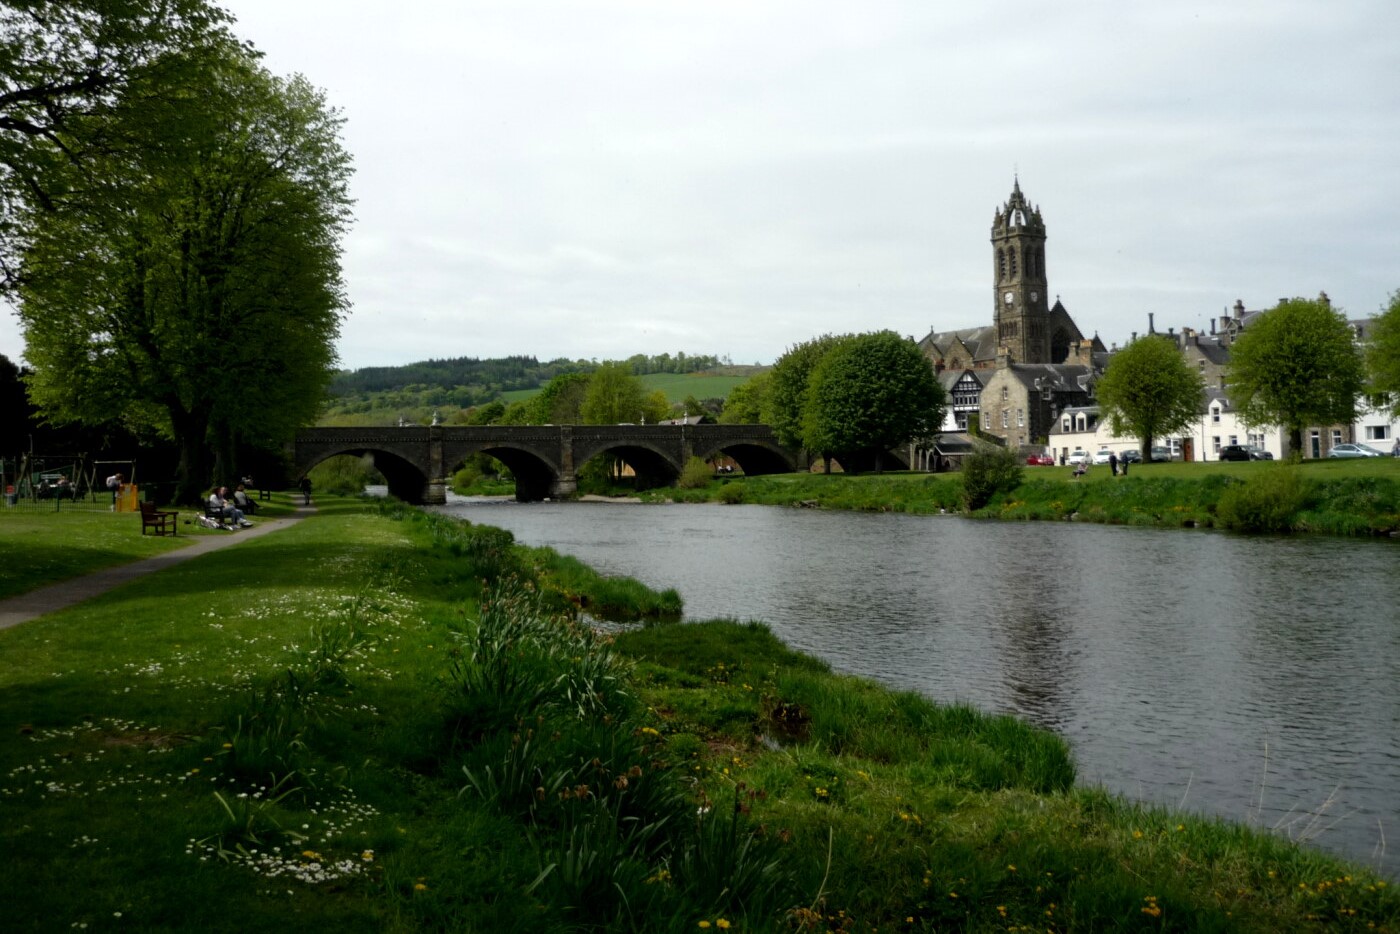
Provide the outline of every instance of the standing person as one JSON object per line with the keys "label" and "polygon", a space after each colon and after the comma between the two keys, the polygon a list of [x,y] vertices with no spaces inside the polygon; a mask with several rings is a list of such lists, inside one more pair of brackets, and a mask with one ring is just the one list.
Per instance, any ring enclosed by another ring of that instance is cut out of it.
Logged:
{"label": "standing person", "polygon": [[301,480],[299,486],[304,498],[304,505],[310,505],[311,499],[312,484],[308,476],[304,476]]}
{"label": "standing person", "polygon": [[1397,438],[1393,447],[1392,452],[1392,457],[1400,458],[1400,438]]}
{"label": "standing person", "polygon": [[125,479],[123,473],[117,472],[107,478],[106,483],[107,488],[111,491],[112,497],[112,509],[115,510],[116,505],[120,489],[124,483]]}
{"label": "standing person", "polygon": [[1113,476],[1118,476],[1118,464],[1119,462],[1115,452],[1110,452],[1109,455],[1108,462]]}

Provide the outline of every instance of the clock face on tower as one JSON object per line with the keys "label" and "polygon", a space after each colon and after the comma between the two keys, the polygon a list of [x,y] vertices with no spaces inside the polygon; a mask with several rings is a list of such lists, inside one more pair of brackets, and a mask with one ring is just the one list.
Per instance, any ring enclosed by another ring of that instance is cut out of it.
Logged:
{"label": "clock face on tower", "polygon": [[1038,293],[1033,290],[1030,294],[1030,298],[1032,302],[1037,301],[1038,299]]}
{"label": "clock face on tower", "polygon": [[1013,303],[1014,299],[1014,292],[1008,290],[1004,295],[1004,301],[1007,305]]}

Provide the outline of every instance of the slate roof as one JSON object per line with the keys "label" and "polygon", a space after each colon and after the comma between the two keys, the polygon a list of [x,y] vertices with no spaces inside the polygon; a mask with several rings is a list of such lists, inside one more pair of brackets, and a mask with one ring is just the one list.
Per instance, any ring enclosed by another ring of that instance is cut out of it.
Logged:
{"label": "slate roof", "polygon": [[995,329],[993,325],[986,326],[939,332],[932,332],[919,342],[918,347],[926,352],[931,348],[937,351],[938,356],[946,357],[956,343],[961,343],[971,352],[974,362],[995,362],[997,350]]}

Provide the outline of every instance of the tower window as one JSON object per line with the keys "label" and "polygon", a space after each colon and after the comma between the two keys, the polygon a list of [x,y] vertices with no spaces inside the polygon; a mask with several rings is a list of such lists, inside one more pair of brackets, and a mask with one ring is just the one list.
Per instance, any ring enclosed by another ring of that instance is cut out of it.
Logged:
{"label": "tower window", "polygon": [[1004,250],[997,250],[998,264],[998,272],[1000,281],[1007,279],[1007,269],[1006,254]]}
{"label": "tower window", "polygon": [[1010,275],[1014,278],[1018,275],[1017,266],[1017,253],[1014,248],[1007,251],[1009,255],[1010,269]]}

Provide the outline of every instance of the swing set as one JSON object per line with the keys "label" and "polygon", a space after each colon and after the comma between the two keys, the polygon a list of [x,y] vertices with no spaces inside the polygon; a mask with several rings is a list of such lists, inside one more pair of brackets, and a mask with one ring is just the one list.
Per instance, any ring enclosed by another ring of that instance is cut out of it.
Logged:
{"label": "swing set", "polygon": [[[134,459],[106,460],[90,460],[86,453],[74,455],[40,455],[25,453],[17,460],[0,458],[0,487],[4,492],[2,509],[18,509],[25,511],[76,509],[87,511],[137,511],[137,489],[134,483],[136,464]],[[122,476],[121,487],[115,488],[108,486],[108,478]]]}

